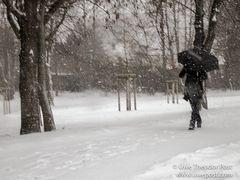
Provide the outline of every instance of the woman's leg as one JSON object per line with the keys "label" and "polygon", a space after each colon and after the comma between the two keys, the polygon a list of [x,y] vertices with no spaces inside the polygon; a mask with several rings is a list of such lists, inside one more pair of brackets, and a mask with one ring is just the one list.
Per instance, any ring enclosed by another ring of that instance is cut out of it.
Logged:
{"label": "woman's leg", "polygon": [[195,127],[195,123],[197,120],[198,127],[199,127],[201,123],[201,119],[198,106],[199,100],[196,96],[194,96],[190,98],[190,103],[192,110],[191,118],[190,123],[189,129],[194,129]]}

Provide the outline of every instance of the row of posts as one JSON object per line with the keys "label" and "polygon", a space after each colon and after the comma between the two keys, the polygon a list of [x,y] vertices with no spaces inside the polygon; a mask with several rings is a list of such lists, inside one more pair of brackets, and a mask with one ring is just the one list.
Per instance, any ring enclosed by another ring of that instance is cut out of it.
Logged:
{"label": "row of posts", "polygon": [[179,87],[178,82],[179,84],[178,80],[168,80],[170,81],[166,81],[166,90],[167,98],[167,102],[170,103],[170,97],[172,97],[172,103],[175,103],[175,101],[178,105],[179,101],[179,97],[178,95]]}
{"label": "row of posts", "polygon": [[131,111],[132,107],[131,100],[131,93],[133,90],[134,107],[134,110],[137,110],[136,92],[136,74],[117,74],[117,83],[118,101],[118,110],[121,111],[121,98],[120,94],[121,88],[120,90],[120,85],[122,81],[125,81],[126,87],[125,92],[126,90],[126,109],[127,111]]}
{"label": "row of posts", "polygon": [[[117,81],[118,89],[117,87],[118,97],[118,110],[121,111],[121,101],[120,90],[121,92],[120,86],[121,80],[124,80],[126,84],[126,90],[125,88],[126,94],[126,110],[128,111],[132,111],[131,96],[133,90],[134,108],[134,110],[137,110],[136,91],[136,74],[118,74],[117,77]],[[166,81],[166,86],[167,102],[170,103],[170,95],[172,98],[172,103],[179,103],[178,92],[179,87],[178,86],[178,81],[176,80],[169,80],[171,81]],[[11,113],[10,98],[10,92],[9,88],[1,88],[0,91],[3,97],[3,113],[5,114],[9,114]]]}
{"label": "row of posts", "polygon": [[[121,90],[120,86],[122,82],[123,82],[125,86],[126,96],[126,109],[127,111],[131,111],[132,107],[131,100],[131,93],[133,90],[134,106],[134,110],[137,110],[136,91],[136,74],[118,74],[116,75],[117,79],[117,84],[118,102],[118,110],[121,111],[121,96],[120,94]],[[179,88],[179,81],[177,80],[168,80],[170,81],[166,81],[166,88],[167,102],[170,103],[170,96],[172,100],[172,103],[179,103],[179,94],[178,96]]]}
{"label": "row of posts", "polygon": [[0,88],[0,94],[2,95],[3,103],[3,114],[9,114],[11,113],[10,98],[10,88]]}

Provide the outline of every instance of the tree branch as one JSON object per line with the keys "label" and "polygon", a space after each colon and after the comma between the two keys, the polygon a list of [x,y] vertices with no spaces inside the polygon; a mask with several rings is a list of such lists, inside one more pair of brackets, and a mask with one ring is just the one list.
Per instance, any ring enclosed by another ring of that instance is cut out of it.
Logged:
{"label": "tree branch", "polygon": [[215,38],[215,31],[217,23],[217,14],[218,14],[220,10],[219,9],[221,5],[223,2],[223,0],[214,0],[211,10],[210,16],[209,19],[208,33],[204,43],[204,48],[209,52],[210,52],[213,44],[213,42]]}
{"label": "tree branch", "polygon": [[195,14],[196,13],[193,9],[182,3],[178,1],[175,2],[189,10]]}
{"label": "tree branch", "polygon": [[64,19],[65,20],[68,9],[66,8],[64,8],[64,12],[62,16],[60,21],[59,22],[55,27],[49,34],[46,38],[46,41],[48,41],[55,35],[59,28],[63,23]]}
{"label": "tree branch", "polygon": [[17,23],[9,9],[7,7],[7,18],[14,32],[14,33],[19,40],[20,36],[20,31],[19,33],[20,29],[19,24]]}
{"label": "tree branch", "polygon": [[9,1],[11,0],[2,0],[3,2],[6,6],[9,12],[10,12],[20,20],[21,19],[24,17],[24,13],[22,12],[14,6],[12,2]]}
{"label": "tree branch", "polygon": [[87,1],[101,9],[103,11],[109,16],[110,15],[108,11],[109,10],[106,10],[97,3],[91,0],[87,0]]}
{"label": "tree branch", "polygon": [[235,25],[236,23],[237,20],[233,17],[229,11],[229,8],[228,10],[224,1],[223,4],[225,10]]}
{"label": "tree branch", "polygon": [[47,24],[55,12],[66,2],[69,4],[71,4],[75,2],[75,0],[69,2],[69,0],[56,0],[50,7],[48,11],[48,12],[45,13],[45,17],[44,17],[45,19],[44,20],[45,24]]}

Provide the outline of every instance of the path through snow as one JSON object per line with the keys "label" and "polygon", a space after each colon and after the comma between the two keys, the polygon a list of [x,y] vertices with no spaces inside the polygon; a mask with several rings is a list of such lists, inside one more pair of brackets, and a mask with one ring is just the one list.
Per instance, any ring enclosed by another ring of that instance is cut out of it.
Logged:
{"label": "path through snow", "polygon": [[54,111],[57,128],[56,132],[19,136],[19,102],[15,101],[13,105],[14,113],[6,116],[0,115],[0,180],[31,180],[36,179],[43,180],[47,179],[66,180],[112,180],[159,179],[176,179],[176,169],[173,169],[173,165],[179,165],[183,162],[192,165],[196,160],[208,165],[211,161],[216,164],[221,163],[235,167],[231,171],[235,179],[239,179],[240,165],[240,120],[240,92],[209,92],[209,102],[210,110],[202,112],[203,128],[192,131],[187,130],[190,113],[190,106],[182,100],[179,104],[167,104],[164,96],[160,94],[153,96],[139,95],[138,100],[138,111],[117,113],[117,104],[115,95],[107,95],[97,92],[86,92],[78,94],[64,94],[56,98]]}

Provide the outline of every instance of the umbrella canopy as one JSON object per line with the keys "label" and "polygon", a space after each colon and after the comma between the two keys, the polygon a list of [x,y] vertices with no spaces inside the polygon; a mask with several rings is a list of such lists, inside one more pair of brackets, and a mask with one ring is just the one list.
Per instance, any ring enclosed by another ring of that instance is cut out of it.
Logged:
{"label": "umbrella canopy", "polygon": [[191,49],[178,53],[178,62],[184,65],[184,67],[188,69],[189,70],[196,71],[203,70],[207,72],[219,69],[218,59],[217,58],[206,51],[199,48],[193,48],[195,49]]}

